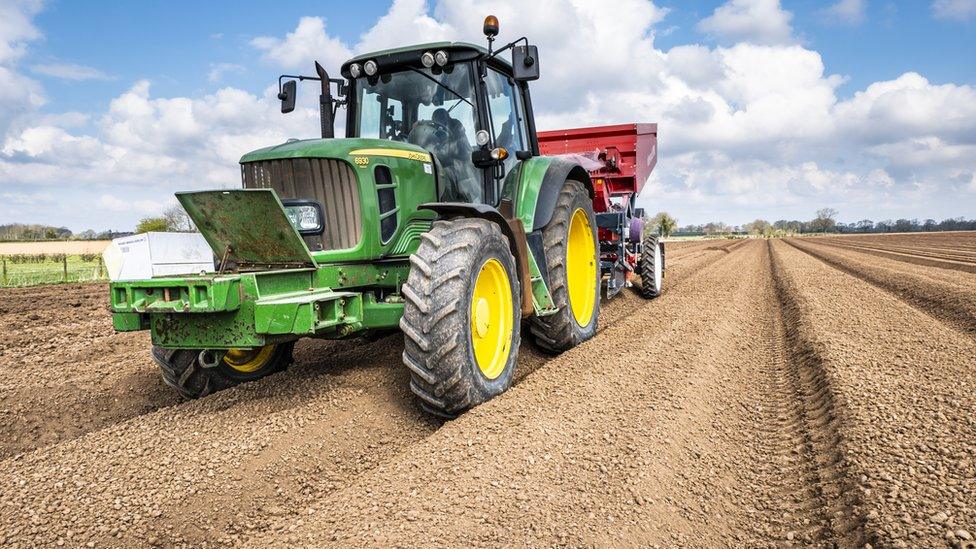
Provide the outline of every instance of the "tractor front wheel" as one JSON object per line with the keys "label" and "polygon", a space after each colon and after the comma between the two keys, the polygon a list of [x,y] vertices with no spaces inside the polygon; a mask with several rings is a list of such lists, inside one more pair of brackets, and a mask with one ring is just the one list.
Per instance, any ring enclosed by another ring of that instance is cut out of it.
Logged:
{"label": "tractor front wheel", "polygon": [[294,343],[268,345],[253,349],[233,349],[225,351],[168,349],[153,346],[152,357],[161,370],[164,381],[179,392],[184,398],[195,399],[242,383],[256,380],[284,369],[292,362],[292,351]]}
{"label": "tractor front wheel", "polygon": [[543,229],[543,242],[547,265],[549,288],[559,312],[551,315],[532,318],[531,330],[539,346],[550,353],[559,353],[574,347],[596,334],[600,305],[600,273],[596,224],[590,196],[582,183],[568,179],[559,195],[550,221]]}
{"label": "tractor front wheel", "polygon": [[404,334],[403,362],[411,374],[410,388],[419,398],[421,406],[430,413],[450,418],[503,392],[511,386],[520,343],[520,289],[515,262],[508,241],[497,224],[483,219],[462,218],[435,222],[432,230],[422,236],[421,245],[411,257],[411,270],[402,290],[405,302],[400,326]]}

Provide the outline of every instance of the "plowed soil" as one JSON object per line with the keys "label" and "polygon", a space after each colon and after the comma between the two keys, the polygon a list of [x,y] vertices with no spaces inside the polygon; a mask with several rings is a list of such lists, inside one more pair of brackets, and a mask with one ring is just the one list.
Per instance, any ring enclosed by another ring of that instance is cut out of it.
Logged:
{"label": "plowed soil", "polygon": [[665,293],[649,302],[628,291],[602,306],[599,336],[555,358],[541,353],[524,336],[516,384],[509,392],[449,422],[423,415],[409,391],[399,334],[376,341],[304,341],[296,347],[296,364],[285,372],[195,401],[182,401],[163,384],[149,356],[147,334],[114,334],[106,305],[106,286],[82,285],[0,291],[0,546],[452,546],[536,545],[714,546],[971,547],[976,526],[976,324],[976,235],[957,233],[882,237],[706,241],[669,244]]}

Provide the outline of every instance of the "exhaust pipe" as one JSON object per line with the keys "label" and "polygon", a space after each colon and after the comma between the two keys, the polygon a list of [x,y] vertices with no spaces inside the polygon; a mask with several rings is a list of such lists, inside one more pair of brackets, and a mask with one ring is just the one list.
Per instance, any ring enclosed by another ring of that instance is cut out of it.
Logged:
{"label": "exhaust pipe", "polygon": [[315,65],[316,72],[321,82],[321,92],[319,100],[320,112],[321,138],[334,138],[333,101],[330,86],[329,76],[326,70],[316,60]]}

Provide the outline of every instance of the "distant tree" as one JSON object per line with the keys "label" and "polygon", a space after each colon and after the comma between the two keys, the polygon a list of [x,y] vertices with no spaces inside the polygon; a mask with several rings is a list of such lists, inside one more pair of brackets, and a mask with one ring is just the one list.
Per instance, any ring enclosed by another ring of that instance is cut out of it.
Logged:
{"label": "distant tree", "polygon": [[194,232],[196,228],[191,219],[184,209],[181,204],[176,204],[164,210],[162,217],[167,221],[168,230],[175,232]]}
{"label": "distant tree", "polygon": [[728,233],[732,231],[731,227],[723,222],[710,222],[703,225],[703,230],[704,234],[709,235]]}
{"label": "distant tree", "polygon": [[57,231],[52,227],[53,228],[48,228],[45,230],[44,237],[45,239],[52,240],[57,238]]}
{"label": "distant tree", "polygon": [[757,219],[744,225],[743,229],[750,234],[769,236],[772,232],[773,226],[768,221],[761,219]]}
{"label": "distant tree", "polygon": [[88,229],[77,234],[76,238],[84,240],[92,240],[96,238],[96,233],[93,229]]}
{"label": "distant tree", "polygon": [[933,231],[937,230],[938,226],[937,222],[933,219],[926,219],[922,226],[922,231]]}
{"label": "distant tree", "polygon": [[887,220],[883,220],[876,223],[875,226],[877,232],[891,232],[894,226],[894,222],[889,219]]}
{"label": "distant tree", "polygon": [[897,232],[911,232],[917,230],[918,224],[917,219],[897,219],[894,224],[894,230]]}
{"label": "distant tree", "polygon": [[136,233],[157,232],[165,232],[169,230],[169,225],[165,217],[148,217],[142,219],[138,224],[135,231]]}
{"label": "distant tree", "polygon": [[677,227],[677,220],[666,212],[659,212],[650,220],[650,224],[658,230],[659,234],[666,237],[674,233]]}
{"label": "distant tree", "polygon": [[821,208],[823,209],[817,210],[815,219],[810,222],[811,228],[816,231],[825,232],[833,228],[836,224],[836,218],[838,214],[837,210],[830,208]]}
{"label": "distant tree", "polygon": [[856,228],[859,232],[870,232],[874,227],[874,222],[868,219],[864,219],[859,221],[855,224]]}
{"label": "distant tree", "polygon": [[947,231],[952,231],[965,230],[970,228],[964,217],[959,217],[957,218],[948,218],[939,223],[940,230]]}

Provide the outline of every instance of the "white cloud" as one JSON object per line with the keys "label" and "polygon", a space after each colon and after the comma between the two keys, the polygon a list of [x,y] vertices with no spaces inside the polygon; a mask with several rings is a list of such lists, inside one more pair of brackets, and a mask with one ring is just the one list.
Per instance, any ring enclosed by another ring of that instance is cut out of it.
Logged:
{"label": "white cloud", "polygon": [[[362,36],[356,48],[357,52],[373,51],[395,47],[418,42],[418,38],[422,37],[422,41],[432,41],[454,40],[460,31],[450,23],[436,20],[428,14],[425,0],[395,0],[387,14],[382,17],[366,32]],[[480,24],[481,20],[475,17],[476,23]]]}
{"label": "white cloud", "polygon": [[41,9],[41,2],[37,0],[9,0],[0,2],[0,139],[4,135],[9,127],[25,113],[33,111],[45,103],[45,98],[40,84],[20,73],[17,64],[26,51],[28,43],[40,39],[41,35],[32,22],[32,18]]}
{"label": "white cloud", "polygon": [[100,196],[98,204],[102,209],[115,212],[120,212],[144,214],[157,214],[170,205],[170,200],[161,200],[157,201],[151,200],[128,200],[114,195],[104,194]]}
{"label": "white cloud", "polygon": [[49,63],[35,65],[31,67],[32,72],[66,80],[76,81],[95,80],[113,80],[113,77],[96,68],[82,65],[67,63]]}
{"label": "white cloud", "polygon": [[221,81],[225,75],[230,73],[241,74],[246,72],[246,68],[242,65],[231,63],[214,63],[210,65],[210,69],[208,73],[208,81],[212,83],[217,83]]}
{"label": "white cloud", "polygon": [[867,0],[840,0],[823,11],[824,15],[830,20],[849,25],[858,25],[866,21]]}
{"label": "white cloud", "polygon": [[785,44],[793,41],[791,24],[792,14],[781,7],[779,0],[730,0],[717,8],[712,15],[700,21],[697,26],[699,30],[725,43],[732,43],[743,41],[761,44]]}
{"label": "white cloud", "polygon": [[932,5],[933,14],[940,19],[947,19],[961,21],[967,21],[976,16],[976,0],[935,0]]}
{"label": "white cloud", "polygon": [[18,205],[19,206],[31,206],[43,203],[52,203],[56,201],[52,194],[47,192],[21,193],[5,192],[0,194],[0,198],[4,202]]}
{"label": "white cloud", "polygon": [[352,52],[338,39],[330,36],[325,31],[326,24],[324,19],[319,17],[302,17],[296,29],[281,39],[274,37],[264,36],[253,39],[251,45],[262,52],[265,60],[287,69],[302,68],[310,68],[314,59],[322,62],[324,66],[336,66],[350,57]]}
{"label": "white cloud", "polygon": [[26,51],[27,43],[41,37],[40,33],[32,23],[33,16],[40,11],[42,4],[41,0],[6,0],[0,3],[0,65],[12,63],[20,58]]}

